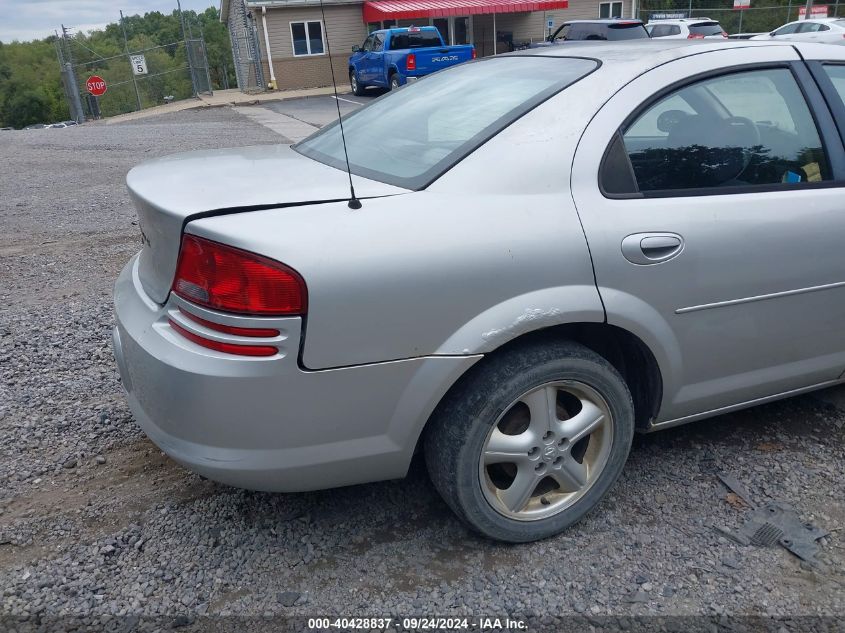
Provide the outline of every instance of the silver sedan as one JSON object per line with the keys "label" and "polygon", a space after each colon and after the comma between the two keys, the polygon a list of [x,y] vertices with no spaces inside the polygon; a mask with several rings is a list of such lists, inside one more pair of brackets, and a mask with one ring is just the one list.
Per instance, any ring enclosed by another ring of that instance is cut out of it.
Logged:
{"label": "silver sedan", "polygon": [[841,382],[845,371],[845,148],[845,48],[811,44],[650,41],[567,46],[487,59],[455,67],[374,101],[337,123],[298,144],[190,153],[141,164],[126,179],[139,213],[143,246],[116,281],[114,347],[127,397],[138,424],[171,457],[193,471],[234,486],[271,491],[302,491],[403,477],[416,450],[423,452],[435,486],[461,519],[488,537],[516,542],[548,537],[568,527],[597,505],[622,472],[634,433],[661,429]]}

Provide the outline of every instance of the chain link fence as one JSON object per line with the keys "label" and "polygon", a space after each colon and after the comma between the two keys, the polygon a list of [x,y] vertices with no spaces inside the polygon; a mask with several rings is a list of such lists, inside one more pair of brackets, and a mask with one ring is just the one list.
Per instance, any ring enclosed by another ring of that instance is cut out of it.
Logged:
{"label": "chain link fence", "polygon": [[[131,49],[124,33],[125,52],[116,55],[102,56],[87,46],[78,38],[73,38],[64,32],[56,41],[57,54],[64,88],[72,118],[78,122],[121,114],[192,97],[201,94],[212,94],[212,85],[204,38],[189,37],[171,43]],[[105,85],[105,92],[99,95],[90,89],[89,82],[94,77],[93,86],[100,78]]]}
{"label": "chain link fence", "polygon": [[[764,33],[770,32],[782,25],[799,19],[799,13],[806,5],[799,0],[784,2],[780,4],[765,6],[754,6],[741,9],[735,9],[725,1],[715,0],[697,0],[693,3],[688,1],[645,0],[639,5],[638,17],[645,22],[663,18],[698,18],[707,17],[717,21],[729,35]],[[816,4],[815,9],[826,8],[828,17],[836,17],[845,16],[845,0],[842,5],[838,2],[827,4]],[[822,12],[814,17],[823,17]]]}
{"label": "chain link fence", "polygon": [[234,63],[238,85],[242,92],[262,92],[266,86],[260,56],[260,50],[256,25],[251,14],[247,10],[244,2],[231,2],[227,23],[227,28],[230,35]]}

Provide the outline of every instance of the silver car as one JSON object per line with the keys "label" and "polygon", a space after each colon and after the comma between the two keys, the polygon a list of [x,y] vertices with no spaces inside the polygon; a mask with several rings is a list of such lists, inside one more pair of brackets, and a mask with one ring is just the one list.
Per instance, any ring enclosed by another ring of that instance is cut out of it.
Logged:
{"label": "silver car", "polygon": [[460,518],[486,536],[516,542],[548,537],[576,522],[602,499],[623,469],[634,433],[665,428],[841,382],[845,368],[845,148],[845,48],[811,44],[650,41],[565,46],[496,57],[455,67],[381,98],[343,119],[350,177],[339,125],[330,125],[297,145],[188,153],[141,164],[126,179],[140,217],[143,245],[116,283],[114,349],[131,410],[148,436],[176,461],[203,475],[234,486],[270,491],[302,491],[403,477],[416,450],[423,451],[434,485]]}

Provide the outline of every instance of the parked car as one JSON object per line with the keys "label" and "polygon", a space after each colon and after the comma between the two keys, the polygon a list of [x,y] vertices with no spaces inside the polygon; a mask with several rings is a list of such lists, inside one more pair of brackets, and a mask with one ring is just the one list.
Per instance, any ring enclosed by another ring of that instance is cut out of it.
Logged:
{"label": "parked car", "polygon": [[665,19],[649,22],[645,27],[649,34],[653,38],[682,39],[704,39],[708,38],[725,39],[729,37],[718,21],[708,18],[684,18],[682,19]]}
{"label": "parked car", "polygon": [[63,122],[58,122],[56,123],[50,124],[46,126],[47,128],[52,129],[62,129],[67,127],[67,125]]}
{"label": "parked car", "polygon": [[11,131],[15,129],[12,127],[8,127],[0,127],[0,131]]}
{"label": "parked car", "polygon": [[129,171],[126,183],[139,215],[143,249],[127,263],[115,286],[114,351],[131,411],[148,436],[175,460],[202,475],[231,485],[267,491],[305,491],[403,477],[417,448],[423,451],[434,485],[461,519],[486,536],[513,542],[549,537],[577,521],[598,504],[622,471],[634,433],[658,430],[842,382],[845,374],[845,215],[841,211],[845,182],[845,48],[807,44],[654,40],[635,47],[622,43],[576,44],[494,57],[453,67],[368,104],[296,145],[193,152],[147,162]]}
{"label": "parked car", "polygon": [[361,97],[367,87],[378,86],[393,90],[433,72],[476,58],[476,51],[473,45],[447,46],[436,27],[410,27],[380,30],[371,33],[360,47],[356,45],[352,47],[353,54],[349,57],[349,77],[353,93]]}
{"label": "parked car", "polygon": [[78,123],[74,120],[68,120],[62,122],[65,126],[66,127],[70,127],[78,125]]}
{"label": "parked car", "polygon": [[38,123],[36,124],[32,124],[27,126],[22,129],[26,130],[45,129],[46,129],[49,125],[42,123]]}
{"label": "parked car", "polygon": [[528,48],[537,48],[577,41],[615,41],[637,39],[648,39],[649,35],[642,21],[638,20],[615,19],[577,20],[565,22],[543,42],[535,42]]}
{"label": "parked car", "polygon": [[769,33],[753,36],[751,40],[775,40],[812,42],[843,45],[845,41],[845,18],[813,18],[789,23]]}

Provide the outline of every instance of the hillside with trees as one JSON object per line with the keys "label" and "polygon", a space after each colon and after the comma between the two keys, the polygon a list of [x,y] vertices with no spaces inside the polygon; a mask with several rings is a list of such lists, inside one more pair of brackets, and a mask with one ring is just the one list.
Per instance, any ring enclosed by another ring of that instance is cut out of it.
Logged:
{"label": "hillside with trees", "polygon": [[[125,17],[124,24],[130,53],[144,52],[149,73],[136,78],[137,96],[120,23],[111,23],[103,29],[64,38],[55,36],[27,42],[0,43],[0,125],[21,128],[32,123],[47,123],[69,119],[70,115],[61,79],[59,55],[73,63],[79,89],[85,101],[84,84],[87,77],[94,74],[104,77],[109,87],[107,93],[98,101],[102,115],[107,116],[136,110],[139,98],[143,108],[164,103],[165,97],[186,98],[192,96],[192,85],[179,13],[175,11],[168,15],[157,12]],[[204,38],[212,89],[236,86],[228,33],[224,25],[219,22],[217,8],[210,7],[203,12],[182,11],[187,37]]]}

